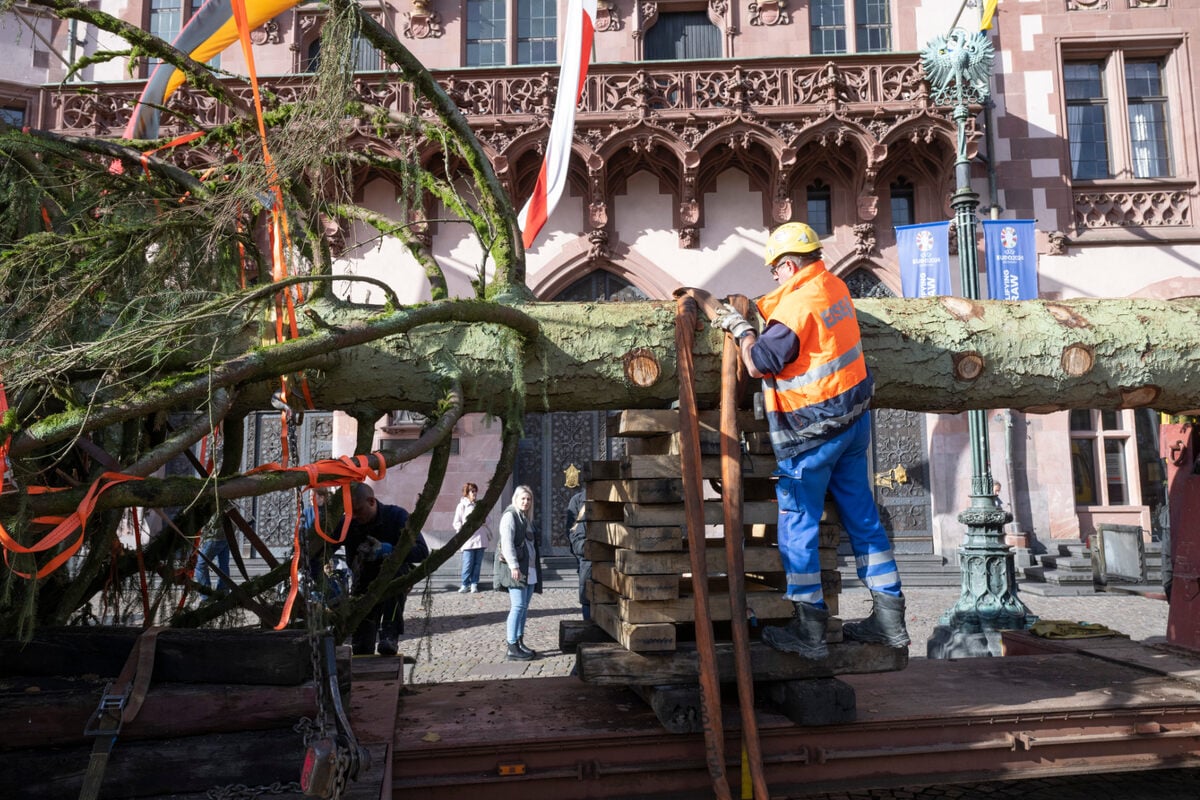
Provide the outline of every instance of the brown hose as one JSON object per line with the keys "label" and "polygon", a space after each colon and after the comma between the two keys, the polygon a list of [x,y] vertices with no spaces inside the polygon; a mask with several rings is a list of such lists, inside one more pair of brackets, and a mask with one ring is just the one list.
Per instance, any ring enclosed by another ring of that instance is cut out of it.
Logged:
{"label": "brown hose", "polygon": [[[738,345],[731,335],[724,337],[720,403],[721,485],[724,513],[724,535],[727,561],[732,633],[743,742],[749,763],[755,800],[768,800],[769,793],[763,769],[762,756],[755,713],[754,686],[746,608],[743,542],[744,532],[742,512],[743,494],[740,451],[740,433],[737,421],[737,405],[746,378]],[[736,295],[728,298],[739,313],[745,315],[750,307],[745,296]]]}
{"label": "brown hose", "polygon": [[694,380],[693,346],[697,322],[695,301],[685,294],[677,300],[676,334],[679,392],[680,445],[688,545],[693,584],[702,719],[705,740],[706,760],[715,795],[720,800],[732,800],[726,775],[718,667],[708,597],[701,459],[696,398]]}

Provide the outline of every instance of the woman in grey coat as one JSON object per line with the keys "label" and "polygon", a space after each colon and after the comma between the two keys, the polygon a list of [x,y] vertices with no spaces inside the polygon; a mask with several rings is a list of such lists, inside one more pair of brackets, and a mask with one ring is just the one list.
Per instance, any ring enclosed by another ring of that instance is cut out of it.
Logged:
{"label": "woman in grey coat", "polygon": [[507,591],[510,599],[510,609],[506,623],[507,661],[527,661],[536,657],[537,653],[524,645],[523,638],[529,602],[534,592],[542,592],[539,541],[532,520],[533,492],[528,486],[522,485],[515,489],[511,504],[503,513],[499,527],[499,543],[496,549],[494,572],[495,588],[499,591]]}

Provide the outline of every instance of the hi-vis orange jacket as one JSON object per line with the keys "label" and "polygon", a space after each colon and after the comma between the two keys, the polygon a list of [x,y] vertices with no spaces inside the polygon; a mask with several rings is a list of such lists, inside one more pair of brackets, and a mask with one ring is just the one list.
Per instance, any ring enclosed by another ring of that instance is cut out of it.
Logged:
{"label": "hi-vis orange jacket", "polygon": [[756,302],[767,325],[750,350],[755,366],[764,373],[764,396],[772,442],[777,458],[791,458],[815,447],[847,428],[867,410],[875,387],[862,353],[860,331],[848,288],[843,281],[831,274],[820,260],[807,266],[780,287]]}

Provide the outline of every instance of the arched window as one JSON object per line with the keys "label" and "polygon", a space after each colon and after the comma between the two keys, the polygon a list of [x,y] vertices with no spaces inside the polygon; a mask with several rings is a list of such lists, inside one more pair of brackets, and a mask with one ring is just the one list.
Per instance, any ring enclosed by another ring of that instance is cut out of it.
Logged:
{"label": "arched window", "polygon": [[596,269],[577,280],[556,295],[552,300],[568,302],[650,300],[645,293],[622,278],[604,269]]}
{"label": "arched window", "polygon": [[831,235],[833,231],[832,226],[832,194],[830,186],[819,179],[806,187],[806,204],[807,224],[823,237]]}
{"label": "arched window", "polygon": [[894,293],[868,270],[863,268],[855,270],[844,279],[853,298],[888,298],[895,297]]}
{"label": "arched window", "polygon": [[907,178],[900,176],[889,186],[890,198],[890,206],[893,226],[911,225],[915,223],[914,209],[915,205],[915,189],[913,185]]}

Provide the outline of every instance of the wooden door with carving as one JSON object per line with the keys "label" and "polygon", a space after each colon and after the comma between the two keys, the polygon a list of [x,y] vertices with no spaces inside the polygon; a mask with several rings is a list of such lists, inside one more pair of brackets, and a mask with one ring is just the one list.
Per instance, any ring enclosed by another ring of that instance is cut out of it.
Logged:
{"label": "wooden door with carving", "polygon": [[[892,540],[894,551],[899,554],[933,554],[932,522],[929,465],[924,414],[896,409],[874,408],[872,412],[872,442],[870,467],[873,478],[876,502],[884,526]],[[864,268],[849,274],[846,281],[853,297],[895,297],[891,291]]]}
{"label": "wooden door with carving", "polygon": [[[529,485],[535,494],[535,519],[542,533],[543,554],[567,556],[570,552],[566,534],[566,508],[571,497],[578,489],[565,486],[565,475],[571,465],[578,469],[592,461],[621,457],[613,451],[607,436],[607,411],[528,413],[525,419],[525,436],[520,442],[513,477],[514,485]],[[622,278],[604,269],[595,269],[549,300],[585,302],[614,302],[649,299],[647,295]]]}

